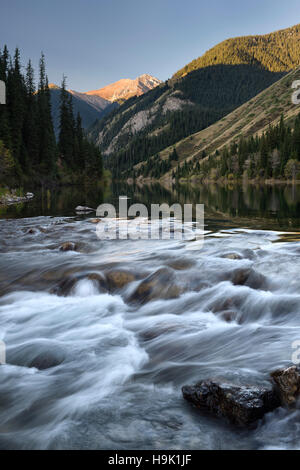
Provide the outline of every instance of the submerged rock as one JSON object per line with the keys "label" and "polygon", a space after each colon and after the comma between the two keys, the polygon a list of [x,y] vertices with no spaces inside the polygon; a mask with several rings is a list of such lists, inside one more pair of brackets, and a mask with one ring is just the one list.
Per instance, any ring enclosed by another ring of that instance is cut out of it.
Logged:
{"label": "submerged rock", "polygon": [[98,223],[102,222],[102,220],[98,218],[93,218],[95,219],[90,219],[89,222],[94,224],[98,224]]}
{"label": "submerged rock", "polygon": [[106,274],[106,278],[108,286],[111,290],[121,289],[127,285],[137,279],[136,278],[131,272],[130,272],[123,270],[114,270],[112,271],[111,271]]}
{"label": "submerged rock", "polygon": [[193,386],[184,386],[182,389],[183,397],[188,401],[201,410],[208,411],[218,416],[222,416],[234,424],[246,426],[253,424],[267,413],[272,411],[280,406],[280,401],[279,397],[275,391],[271,389],[255,387],[240,386],[212,381],[203,381]]}
{"label": "submerged rock", "polygon": [[243,259],[242,256],[237,253],[233,252],[232,253],[228,253],[221,256],[222,258],[232,260],[241,260]]}
{"label": "submerged rock", "polygon": [[253,289],[265,289],[267,284],[266,277],[263,275],[255,271],[255,270],[251,268],[247,268],[245,269],[239,269],[234,272],[231,280],[234,285],[241,286],[247,286]]}
{"label": "submerged rock", "polygon": [[177,298],[181,294],[182,290],[175,282],[175,277],[174,272],[170,269],[166,268],[162,268],[157,271],[141,282],[132,294],[129,301],[135,302],[144,303],[148,302],[152,300],[161,299],[168,299]]}
{"label": "submerged rock", "polygon": [[76,251],[77,247],[77,245],[75,243],[71,242],[67,242],[63,243],[60,247],[59,250],[62,251],[66,252],[67,251]]}
{"label": "submerged rock", "polygon": [[30,368],[35,368],[39,370],[46,370],[55,367],[59,365],[64,361],[64,357],[63,356],[51,353],[39,353],[34,359],[28,366]]}
{"label": "submerged rock", "polygon": [[89,273],[89,274],[74,276],[76,277],[68,277],[64,279],[60,282],[58,286],[54,287],[50,292],[53,294],[60,296],[66,296],[71,295],[77,283],[83,280],[88,280],[93,282],[97,287],[99,293],[107,293],[108,290],[106,281],[103,275],[99,273]]}
{"label": "submerged rock", "polygon": [[272,373],[271,376],[274,382],[282,404],[288,406],[295,404],[296,401],[300,394],[300,367],[294,366],[289,368],[277,370]]}

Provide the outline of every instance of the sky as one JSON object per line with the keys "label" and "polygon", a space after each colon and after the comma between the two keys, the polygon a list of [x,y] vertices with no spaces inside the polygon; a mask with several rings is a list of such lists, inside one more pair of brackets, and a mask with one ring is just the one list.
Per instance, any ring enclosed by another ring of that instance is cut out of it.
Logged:
{"label": "sky", "polygon": [[230,37],[254,34],[263,34],[294,25],[300,22],[299,0],[222,0],[13,0],[0,0],[0,48],[7,44],[11,53],[17,45],[21,52],[22,63],[25,64],[31,58],[36,70],[41,51],[45,53],[49,82],[60,84],[63,74],[67,75],[67,83],[69,88],[82,92],[99,88],[122,78],[134,78],[146,72],[162,80],[168,79],[179,69],[218,43]]}

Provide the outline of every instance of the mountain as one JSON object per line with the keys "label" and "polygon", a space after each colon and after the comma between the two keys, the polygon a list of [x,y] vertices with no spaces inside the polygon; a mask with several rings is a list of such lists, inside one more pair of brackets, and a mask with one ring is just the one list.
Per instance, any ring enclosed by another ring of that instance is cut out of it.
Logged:
{"label": "mountain", "polygon": [[[205,129],[188,137],[165,149],[146,161],[135,166],[134,170],[137,177],[150,178],[154,176],[163,180],[174,178],[174,174],[182,178],[191,178],[199,176],[203,178],[210,178],[212,173],[219,175],[223,154],[226,161],[234,157],[238,158],[237,153],[242,141],[247,148],[246,142],[254,143],[254,150],[250,148],[249,154],[256,154],[256,159],[261,150],[259,145],[255,151],[256,138],[262,139],[264,134],[268,135],[271,128],[276,129],[282,119],[287,129],[293,128],[295,120],[300,112],[300,106],[292,103],[292,95],[295,91],[292,87],[293,82],[300,80],[300,68],[298,68],[219,121]],[[269,151],[269,157],[274,166],[274,155],[280,163],[284,145],[277,142],[280,133],[271,132],[273,144]],[[287,131],[288,136],[299,146],[298,157],[300,161],[300,131],[297,138]],[[286,164],[289,158],[292,158],[293,147],[287,147]],[[285,168],[281,167],[281,174],[278,169],[278,177],[283,177]],[[253,176],[260,174],[263,169],[261,168]],[[246,166],[244,160],[242,169]],[[236,167],[234,173],[239,173]],[[232,149],[235,149],[232,156]],[[245,157],[249,157],[246,152]]]}
{"label": "mountain", "polygon": [[119,108],[91,128],[90,136],[100,147],[107,161],[107,165],[116,173],[127,171],[140,162],[145,160],[180,140],[213,124],[237,108],[280,79],[299,64],[300,25],[264,36],[253,36],[228,40],[218,45],[201,58],[196,61],[198,65],[188,66],[186,70],[177,72],[171,79],[142,96],[129,99]]}
{"label": "mountain", "polygon": [[[68,90],[73,99],[73,107],[75,117],[79,111],[81,116],[83,128],[88,129],[96,121],[101,119],[115,109],[119,107],[119,102],[123,102],[129,98],[135,96],[140,96],[159,85],[161,81],[150,75],[144,74],[134,80],[124,79],[118,81],[101,89],[84,93],[72,90]],[[52,115],[56,137],[59,131],[60,101],[60,87],[52,83],[49,85],[51,97]]]}
{"label": "mountain", "polygon": [[113,102],[123,101],[128,99],[134,96],[140,96],[151,90],[156,87],[162,82],[158,79],[148,74],[145,74],[140,76],[133,80],[129,79],[122,79],[116,82],[97,90],[86,92],[86,95],[91,95],[101,97],[108,101]]}
{"label": "mountain", "polygon": [[[84,129],[88,129],[94,122],[102,118],[116,106],[108,101],[98,96],[90,96],[72,90],[68,90],[68,93],[72,94],[74,115],[76,117],[79,112],[82,119],[82,125]],[[56,136],[58,136],[59,131],[60,113],[60,87],[54,84],[49,85],[51,100],[51,105],[53,125]]]}
{"label": "mountain", "polygon": [[292,27],[268,34],[259,36],[248,36],[235,38],[226,40],[209,50],[201,57],[194,60],[177,72],[174,76],[178,78],[182,77],[195,70],[206,67],[223,64],[234,65],[251,64],[260,66],[272,72],[283,72],[294,69],[296,65],[300,65],[300,57],[299,53],[300,47],[300,24]]}

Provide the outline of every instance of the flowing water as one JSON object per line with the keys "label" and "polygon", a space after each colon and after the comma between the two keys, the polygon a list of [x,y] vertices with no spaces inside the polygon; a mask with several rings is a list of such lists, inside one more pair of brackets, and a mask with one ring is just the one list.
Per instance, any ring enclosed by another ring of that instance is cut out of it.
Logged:
{"label": "flowing water", "polygon": [[[194,409],[182,399],[181,387],[203,379],[219,377],[237,383],[268,385],[270,371],[291,363],[294,341],[300,341],[300,233],[300,187],[254,188],[227,188],[175,189],[126,187],[122,186],[107,194],[70,190],[60,193],[42,193],[27,205],[2,210],[0,225],[0,339],[6,343],[6,364],[0,366],[0,449],[296,449],[300,447],[300,408],[289,410],[281,408],[269,414],[253,430],[239,429]],[[94,206],[104,201],[116,203],[118,194],[127,194],[133,202],[194,202],[205,204],[205,241],[202,250],[189,250],[192,240],[99,240],[89,216],[77,216],[73,209],[79,204]],[[110,271],[126,271],[130,281],[122,287],[104,290],[102,281]],[[157,283],[151,297],[136,295],[139,285],[153,273]],[[66,241],[77,243],[77,251],[62,252],[58,248]]]}

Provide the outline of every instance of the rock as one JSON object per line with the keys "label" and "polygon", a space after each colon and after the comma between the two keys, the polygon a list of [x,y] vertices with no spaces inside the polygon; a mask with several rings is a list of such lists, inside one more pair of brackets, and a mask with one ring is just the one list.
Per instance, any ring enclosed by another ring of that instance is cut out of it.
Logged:
{"label": "rock", "polygon": [[49,291],[53,294],[60,296],[67,296],[71,294],[77,282],[86,279],[90,280],[97,284],[100,293],[105,293],[108,291],[107,286],[106,280],[105,280],[104,276],[98,273],[91,273],[86,275],[78,275],[74,277],[68,277],[64,279],[55,287]]}
{"label": "rock", "polygon": [[98,218],[94,218],[96,219],[90,219],[89,222],[95,224],[99,224],[97,223],[102,222],[102,220]]}
{"label": "rock", "polygon": [[238,386],[225,383],[220,383],[213,381],[203,381],[193,386],[184,386],[182,389],[183,397],[189,402],[201,410],[208,411],[220,417],[224,417],[232,423],[243,426],[248,426],[260,419],[267,413],[272,411],[280,406],[280,400],[277,394],[274,390],[265,388],[242,386]]}
{"label": "rock", "polygon": [[296,401],[300,394],[300,367],[294,366],[286,369],[282,369],[274,371],[271,376],[275,384],[276,389],[280,397],[282,404],[288,406],[295,404]]}
{"label": "rock", "polygon": [[220,315],[221,318],[228,323],[230,323],[236,320],[237,316],[237,312],[233,311],[223,311],[225,312],[221,312]]}
{"label": "rock", "polygon": [[104,292],[103,293],[108,291],[108,288],[106,280],[102,274],[96,273],[90,273],[92,274],[88,274],[85,278],[92,281],[96,283],[98,287],[100,292]]}
{"label": "rock", "polygon": [[251,269],[240,269],[236,271],[235,272],[233,275],[232,282],[235,285],[245,285],[250,275],[251,271]]}
{"label": "rock", "polygon": [[34,360],[27,366],[30,368],[35,368],[39,370],[46,370],[55,367],[59,365],[64,361],[63,357],[57,355],[53,355],[49,353],[47,354],[42,353],[38,355],[34,358]]}
{"label": "rock", "polygon": [[61,365],[66,358],[67,353],[64,347],[51,340],[39,339],[28,343],[20,344],[9,349],[7,356],[7,363],[22,367],[35,368],[39,370],[45,370]]}
{"label": "rock", "polygon": [[66,252],[67,251],[76,251],[77,247],[77,245],[75,243],[71,242],[67,242],[63,243],[60,247],[59,250],[62,251]]}
{"label": "rock", "polygon": [[175,270],[180,271],[187,270],[194,266],[195,262],[190,260],[182,259],[176,259],[174,260],[169,262],[168,265],[171,268]]}
{"label": "rock", "polygon": [[37,232],[35,230],[31,228],[32,229],[30,229],[25,233],[30,234],[34,234]]}
{"label": "rock", "polygon": [[32,199],[34,196],[34,194],[30,192],[27,192],[26,195],[27,200],[28,199]]}
{"label": "rock", "polygon": [[135,280],[136,280],[136,277],[130,272],[123,270],[114,270],[107,273],[106,276],[107,283],[110,290],[122,289],[124,287]]}
{"label": "rock", "polygon": [[241,256],[237,253],[230,253],[220,256],[225,259],[234,260],[239,260],[243,259],[242,256]]}
{"label": "rock", "polygon": [[129,300],[133,302],[145,303],[153,300],[160,299],[168,299],[177,298],[181,294],[182,290],[175,282],[175,277],[174,272],[170,269],[166,268],[162,268],[157,271],[141,282],[132,294]]}
{"label": "rock", "polygon": [[245,268],[247,269],[239,269],[234,272],[231,280],[234,285],[240,286],[244,285],[249,287],[253,289],[265,289],[267,284],[267,282],[266,277],[261,274],[250,268]]}
{"label": "rock", "polygon": [[75,209],[76,212],[87,213],[91,212],[95,212],[95,209],[89,207],[83,206],[77,206]]}

